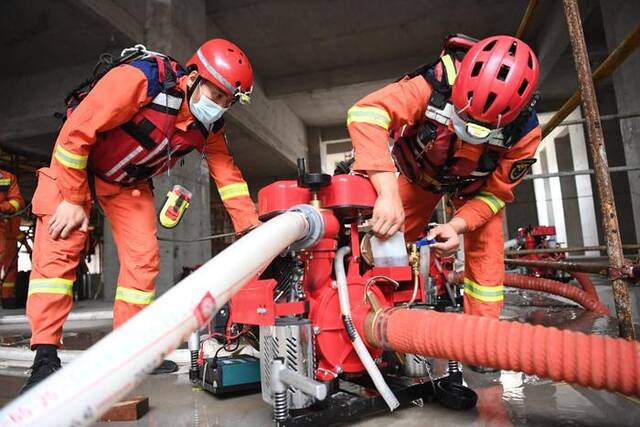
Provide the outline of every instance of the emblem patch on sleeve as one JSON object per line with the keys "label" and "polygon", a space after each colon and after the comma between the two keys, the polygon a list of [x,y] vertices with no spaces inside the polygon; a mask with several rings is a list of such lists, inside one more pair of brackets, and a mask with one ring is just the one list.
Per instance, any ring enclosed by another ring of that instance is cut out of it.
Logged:
{"label": "emblem patch on sleeve", "polygon": [[514,183],[521,179],[529,170],[532,165],[538,160],[534,158],[527,158],[523,159],[514,162],[509,173],[509,178],[512,183]]}

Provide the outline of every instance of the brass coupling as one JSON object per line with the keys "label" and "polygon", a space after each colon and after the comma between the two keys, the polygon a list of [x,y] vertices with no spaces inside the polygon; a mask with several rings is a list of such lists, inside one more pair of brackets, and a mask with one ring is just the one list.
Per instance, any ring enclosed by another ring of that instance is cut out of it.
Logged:
{"label": "brass coupling", "polygon": [[375,329],[374,329],[378,318],[384,311],[384,309],[378,300],[373,291],[369,289],[366,292],[365,297],[372,309],[367,315],[365,319],[364,329],[366,341],[373,346],[378,347],[382,346],[376,338]]}

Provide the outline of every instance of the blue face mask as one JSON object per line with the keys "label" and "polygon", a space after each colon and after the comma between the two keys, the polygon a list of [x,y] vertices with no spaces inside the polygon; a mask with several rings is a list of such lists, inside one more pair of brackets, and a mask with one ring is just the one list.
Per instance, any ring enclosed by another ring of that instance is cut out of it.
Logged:
{"label": "blue face mask", "polygon": [[221,118],[228,108],[225,108],[220,106],[206,97],[201,95],[198,102],[194,102],[194,98],[192,96],[189,102],[190,109],[192,113],[205,127],[209,131],[215,122]]}

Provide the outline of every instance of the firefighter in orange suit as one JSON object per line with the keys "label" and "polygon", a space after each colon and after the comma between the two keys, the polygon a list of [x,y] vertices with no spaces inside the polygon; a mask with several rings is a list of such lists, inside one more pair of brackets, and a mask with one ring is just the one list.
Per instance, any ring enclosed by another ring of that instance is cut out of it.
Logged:
{"label": "firefighter in orange suit", "polygon": [[156,232],[156,212],[149,179],[170,169],[181,158],[193,150],[203,155],[236,231],[240,232],[258,224],[258,218],[245,181],[227,148],[224,133],[223,113],[238,101],[243,104],[249,102],[253,84],[253,72],[248,59],[237,45],[222,39],[212,39],[203,44],[188,62],[186,69],[167,56],[144,50],[144,55],[110,70],[87,91],[69,99],[68,117],[57,138],[50,166],[39,171],[37,188],[32,203],[37,222],[27,308],[27,313],[32,329],[31,348],[37,350],[32,372],[23,392],[61,367],[56,351],[61,342],[62,326],[72,307],[72,287],[80,254],[85,244],[93,193],[111,225],[120,261],[120,266],[114,308],[114,327],[118,327],[152,302],[160,260]]}
{"label": "firefighter in orange suit", "polygon": [[[449,194],[458,210],[451,220],[428,231],[427,238],[436,238],[435,250],[442,255],[453,254],[459,245],[459,234],[464,234],[465,266],[464,312],[498,318],[503,304],[503,207],[514,199],[513,190],[528,170],[541,139],[541,133],[534,107],[538,97],[535,91],[539,72],[537,57],[524,42],[509,36],[494,36],[478,41],[461,35],[449,36],[439,60],[361,99],[348,112],[348,127],[355,151],[354,169],[367,172],[378,193],[372,220],[374,232],[385,238],[404,228],[407,239],[414,241],[423,233],[430,217],[443,194]],[[390,135],[394,142],[391,152],[388,143]],[[396,179],[396,165],[401,175]]]}
{"label": "firefighter in orange suit", "polygon": [[15,284],[17,275],[18,263],[18,258],[17,238],[19,233],[20,217],[15,214],[24,208],[25,202],[21,195],[16,176],[4,170],[0,170],[0,270],[1,296],[4,306],[10,305],[15,296]]}

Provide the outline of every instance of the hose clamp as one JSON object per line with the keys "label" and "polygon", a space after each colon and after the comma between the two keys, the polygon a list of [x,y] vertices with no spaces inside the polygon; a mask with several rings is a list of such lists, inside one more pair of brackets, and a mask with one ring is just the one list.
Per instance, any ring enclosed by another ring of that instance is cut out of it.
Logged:
{"label": "hose clamp", "polygon": [[290,250],[296,251],[316,245],[323,238],[325,231],[324,220],[319,210],[308,204],[299,204],[288,209],[289,212],[301,213],[305,217],[307,224],[307,230],[305,236],[301,239],[295,242],[290,246]]}

